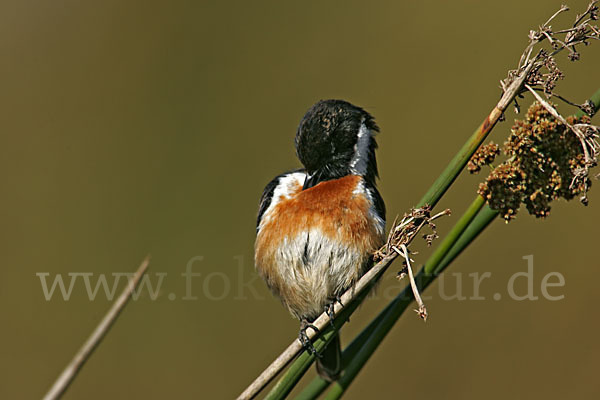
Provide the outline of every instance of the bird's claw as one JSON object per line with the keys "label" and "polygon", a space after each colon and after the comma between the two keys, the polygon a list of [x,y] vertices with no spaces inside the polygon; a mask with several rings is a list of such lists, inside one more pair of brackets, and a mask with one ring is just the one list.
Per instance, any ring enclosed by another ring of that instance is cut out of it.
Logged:
{"label": "bird's claw", "polygon": [[309,320],[302,319],[301,322],[301,326],[298,338],[303,347],[307,350],[309,354],[319,356],[312,342],[308,336],[306,331],[310,328],[315,332],[318,333],[319,329],[314,325],[307,321]]}
{"label": "bird's claw", "polygon": [[333,327],[333,321],[335,318],[335,304],[338,303],[343,307],[344,307],[344,305],[341,300],[341,297],[338,295],[336,295],[332,302],[326,305],[325,308],[324,312],[329,316],[330,320],[330,323]]}

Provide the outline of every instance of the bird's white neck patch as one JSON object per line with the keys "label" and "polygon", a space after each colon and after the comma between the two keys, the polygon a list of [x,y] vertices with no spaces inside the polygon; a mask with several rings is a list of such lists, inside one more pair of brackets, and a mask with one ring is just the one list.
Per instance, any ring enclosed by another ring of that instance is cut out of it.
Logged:
{"label": "bird's white neck patch", "polygon": [[363,121],[359,129],[357,141],[354,147],[354,155],[350,163],[351,173],[358,175],[365,175],[367,171],[368,160],[369,156],[369,148],[371,137],[371,133],[369,129]]}

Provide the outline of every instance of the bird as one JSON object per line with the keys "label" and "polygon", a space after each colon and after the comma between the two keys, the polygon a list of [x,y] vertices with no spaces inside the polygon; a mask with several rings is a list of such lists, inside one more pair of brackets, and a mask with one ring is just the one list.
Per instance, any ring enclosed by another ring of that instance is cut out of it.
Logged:
{"label": "bird", "polygon": [[[373,117],[365,110],[346,101],[332,99],[319,101],[308,110],[299,123],[294,142],[297,156],[303,167],[282,173],[267,184],[260,198],[256,229],[255,254],[255,267],[269,288],[295,318],[301,321],[299,340],[310,352],[316,352],[305,331],[317,317],[325,311],[332,319],[333,305],[370,267],[374,253],[384,243],[385,219],[385,204],[376,186],[378,174],[375,152],[378,146],[375,137],[379,129]],[[341,371],[341,347],[338,333],[317,357],[317,373],[329,382],[339,378]]]}

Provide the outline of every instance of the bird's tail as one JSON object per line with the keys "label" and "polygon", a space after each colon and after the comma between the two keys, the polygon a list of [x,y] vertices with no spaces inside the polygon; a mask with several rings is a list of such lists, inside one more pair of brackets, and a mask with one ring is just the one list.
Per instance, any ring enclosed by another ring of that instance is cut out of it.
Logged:
{"label": "bird's tail", "polygon": [[334,338],[330,341],[321,354],[316,363],[317,373],[324,379],[330,382],[334,381],[338,379],[341,371],[341,343],[339,334],[336,334]]}

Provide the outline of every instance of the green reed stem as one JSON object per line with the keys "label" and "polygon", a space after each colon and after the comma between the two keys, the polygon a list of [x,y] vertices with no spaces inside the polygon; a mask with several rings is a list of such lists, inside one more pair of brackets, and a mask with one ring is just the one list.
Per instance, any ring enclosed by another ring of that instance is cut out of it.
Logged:
{"label": "green reed stem", "polygon": [[[363,330],[343,352],[342,364],[347,365],[341,378],[333,386],[326,398],[337,399],[341,396],[413,299],[412,291],[407,287]],[[487,206],[480,212],[485,202],[480,195],[475,200],[436,250],[416,277],[420,290],[424,290],[499,214]],[[429,205],[433,207],[441,198],[456,179],[471,157],[491,131],[499,119],[506,107],[502,109],[495,107],[476,130],[419,202],[419,206]],[[314,360],[314,356],[309,356],[305,350],[294,362],[266,397],[268,399],[282,399],[286,397],[308,369]],[[367,289],[363,296],[359,296],[351,306],[345,308],[340,316],[334,322],[337,329],[329,328],[314,343],[315,349],[319,352],[323,350],[328,342],[366,296]],[[298,399],[314,399],[328,387],[329,383],[317,376],[299,395]],[[597,109],[600,102],[600,89],[591,98]]]}
{"label": "green reed stem", "polygon": [[[493,210],[488,206],[481,207],[486,203],[480,195],[477,198],[457,223],[432,255],[417,276],[417,283],[421,283],[423,290],[460,255],[465,248],[474,241],[479,234],[499,215],[499,211]],[[337,399],[341,396],[396,321],[413,299],[412,293],[407,286],[404,291],[393,300],[357,337],[348,348],[352,346],[356,348],[362,347],[360,353],[343,353],[343,362],[351,363],[340,380],[336,382],[328,394],[326,399]],[[596,112],[600,107],[600,88],[589,98]],[[306,388],[313,390],[317,395],[324,391],[327,385],[312,383]],[[575,115],[580,118],[584,113],[580,110]],[[312,399],[309,392],[303,399]],[[352,360],[345,361],[346,355],[351,356]],[[314,389],[320,389],[318,393]]]}
{"label": "green reed stem", "polygon": [[[408,285],[391,303],[391,307],[387,308],[374,319],[378,321],[376,326],[361,347],[359,351],[346,368],[340,379],[333,384],[325,399],[338,399],[345,391],[391,329],[399,317],[413,300],[412,291]],[[477,196],[469,207],[435,251],[421,270],[416,276],[416,280],[419,290],[424,290],[436,277],[433,273],[457,240],[475,218],[486,202],[481,196]]]}

